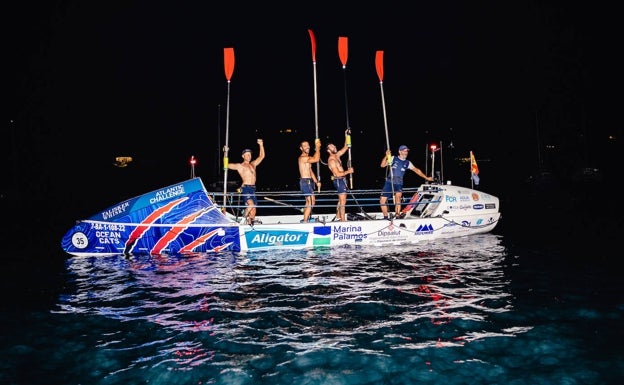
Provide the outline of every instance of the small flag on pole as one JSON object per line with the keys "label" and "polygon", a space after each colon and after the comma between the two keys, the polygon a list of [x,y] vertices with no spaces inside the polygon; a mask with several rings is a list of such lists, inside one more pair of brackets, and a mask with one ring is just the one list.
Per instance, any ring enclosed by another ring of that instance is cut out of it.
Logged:
{"label": "small flag on pole", "polygon": [[476,160],[472,151],[470,151],[470,155],[471,173],[472,180],[473,180],[475,185],[479,185],[479,178],[478,173],[479,175],[479,170],[477,165]]}

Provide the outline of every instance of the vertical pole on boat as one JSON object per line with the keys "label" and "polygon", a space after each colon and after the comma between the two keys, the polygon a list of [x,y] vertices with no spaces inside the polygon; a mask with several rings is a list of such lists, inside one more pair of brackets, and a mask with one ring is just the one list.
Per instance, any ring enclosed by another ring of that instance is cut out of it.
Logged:
{"label": "vertical pole on boat", "polygon": [[[312,30],[308,29],[309,34],[311,41],[312,57],[313,69],[314,91],[314,96],[315,118],[315,139],[319,139],[318,124],[318,114],[317,91],[317,87],[316,64],[316,42],[314,34]],[[320,166],[320,162],[317,162],[316,165],[317,170],[318,190],[320,192],[321,181]]]}
{"label": "vertical pole on boat", "polygon": [[226,203],[228,166],[229,164],[228,158],[229,148],[229,108],[230,90],[231,78],[234,70],[235,58],[233,48],[224,48],[224,66],[227,83],[227,93],[226,116],[225,144],[223,150],[224,153],[223,158],[224,180],[223,187],[224,188],[223,205],[222,210],[225,210]]}
{"label": "vertical pole on boat", "polygon": [[[346,118],[347,134],[346,141],[348,148],[348,157],[347,166],[348,168],[352,167],[351,140],[351,131],[350,127],[348,107],[347,88],[346,71],[346,67],[348,56],[348,37],[339,37],[338,42],[338,47],[339,57],[342,64],[344,79],[345,107],[346,114]],[[350,189],[353,189],[353,174],[349,174],[350,185]]]}
{"label": "vertical pole on boat", "polygon": [[434,178],[435,170],[435,158],[436,146],[437,145],[433,144],[430,146],[431,152],[432,164],[431,177]]}
{"label": "vertical pole on boat", "polygon": [[190,161],[189,160],[191,167],[191,174],[190,176],[191,178],[195,178],[195,170],[196,158],[195,160],[194,155],[192,155]]}
{"label": "vertical pole on boat", "polygon": [[[383,51],[376,51],[375,63],[376,67],[376,71],[379,79],[381,94],[383,113],[385,130],[386,142],[386,147],[389,152],[390,150],[389,138],[388,129],[386,111],[385,100],[383,88],[383,77],[384,73],[383,64]],[[390,154],[388,157],[388,163],[387,167],[389,168],[390,172],[391,181],[393,181],[393,173],[391,163],[391,159],[392,155]],[[394,185],[395,184],[391,183],[393,190],[393,203],[396,204],[394,196]]]}
{"label": "vertical pole on boat", "polygon": [[440,141],[440,148],[439,146],[440,154],[440,178],[439,182],[443,184],[444,184],[444,175],[443,170],[444,172],[443,159],[443,141]]}

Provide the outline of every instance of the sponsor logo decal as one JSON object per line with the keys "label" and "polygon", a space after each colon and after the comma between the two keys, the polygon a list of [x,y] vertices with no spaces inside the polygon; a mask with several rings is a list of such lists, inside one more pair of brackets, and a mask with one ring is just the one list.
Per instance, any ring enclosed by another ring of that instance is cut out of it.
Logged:
{"label": "sponsor logo decal", "polygon": [[472,193],[472,195],[471,195],[473,200],[476,201],[480,200],[479,199],[479,195],[476,193]]}
{"label": "sponsor logo decal", "polygon": [[317,226],[313,228],[313,233],[316,235],[329,235],[331,232],[331,227],[329,226]]}
{"label": "sponsor logo decal", "polygon": [[314,238],[313,241],[313,246],[328,246],[332,243],[331,242],[330,238],[326,238],[328,237],[324,238]]}
{"label": "sponsor logo decal", "polygon": [[104,212],[102,212],[102,217],[105,221],[117,215],[124,213],[129,206],[129,202],[125,202],[112,208]]}
{"label": "sponsor logo decal", "polygon": [[415,235],[433,234],[434,229],[432,225],[430,224],[426,224],[424,225],[419,225],[417,229],[415,231]]}
{"label": "sponsor logo decal", "polygon": [[[470,228],[472,225],[473,227],[472,222],[465,220],[461,222],[462,227]],[[480,219],[477,219],[475,225],[473,226],[480,226],[483,224],[484,220],[482,218],[478,218]]]}
{"label": "sponsor logo decal", "polygon": [[272,230],[270,231],[252,231],[245,234],[247,243],[250,249],[255,248],[274,246],[287,246],[306,245],[308,237],[308,232],[304,231],[280,230]]}
{"label": "sponsor logo decal", "polygon": [[497,206],[493,203],[486,203],[485,205],[485,209],[495,209],[496,207]]}
{"label": "sponsor logo decal", "polygon": [[361,226],[347,225],[334,225],[332,231],[332,239],[337,240],[359,240],[365,238],[367,238],[367,234],[363,233]]}
{"label": "sponsor logo decal", "polygon": [[401,231],[398,229],[395,230],[393,229],[388,228],[388,229],[381,230],[377,232],[377,236],[382,237],[397,237],[401,235]]}
{"label": "sponsor logo decal", "polygon": [[185,190],[182,184],[168,188],[155,192],[155,196],[149,199],[150,204],[153,204],[185,194]]}
{"label": "sponsor logo decal", "polygon": [[473,207],[473,209],[478,210],[483,209],[484,207],[484,205],[482,204],[474,204]]}

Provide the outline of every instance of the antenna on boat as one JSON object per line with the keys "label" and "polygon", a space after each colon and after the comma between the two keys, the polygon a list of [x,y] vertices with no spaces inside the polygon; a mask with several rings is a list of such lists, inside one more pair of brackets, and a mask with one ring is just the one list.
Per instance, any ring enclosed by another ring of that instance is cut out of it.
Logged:
{"label": "antenna on boat", "polygon": [[[442,152],[443,148],[442,141],[440,141],[439,146],[435,144],[428,145],[427,150],[431,150],[431,177],[439,183],[443,183],[444,178],[443,171],[443,159]],[[440,150],[440,171],[435,171],[435,153]],[[425,175],[428,171],[426,168]]]}
{"label": "antenna on boat", "polygon": [[196,158],[195,160],[194,155],[192,155],[189,162],[190,162],[191,168],[191,176],[190,174],[191,179],[194,178],[195,178],[195,170]]}
{"label": "antenna on boat", "polygon": [[444,142],[440,141],[440,149],[439,147],[440,153],[440,174],[438,180],[439,178],[440,183],[444,184],[444,177],[443,168],[444,170],[443,163],[443,143]]}
{"label": "antenna on boat", "polygon": [[438,149],[436,144],[431,144],[429,148],[431,149],[431,157],[432,161],[431,170],[431,177],[434,178],[435,178],[435,153]]}

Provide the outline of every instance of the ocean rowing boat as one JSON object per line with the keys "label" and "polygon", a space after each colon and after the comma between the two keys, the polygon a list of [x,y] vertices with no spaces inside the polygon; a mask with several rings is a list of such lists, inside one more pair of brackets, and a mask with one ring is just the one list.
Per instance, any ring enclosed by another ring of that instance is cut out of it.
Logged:
{"label": "ocean rowing boat", "polygon": [[318,193],[314,211],[309,222],[303,223],[302,207],[305,203],[300,191],[258,192],[258,213],[253,224],[248,225],[242,215],[245,205],[239,192],[208,192],[200,178],[196,177],[124,201],[76,223],[62,238],[61,245],[64,251],[74,256],[133,254],[169,254],[228,251],[243,252],[262,250],[350,246],[382,246],[413,243],[490,232],[497,224],[501,216],[498,198],[471,188],[447,184],[426,183],[416,188],[404,188],[404,197],[412,197],[404,203],[401,217],[383,219],[379,206],[379,190],[350,191],[347,205],[348,221],[336,221],[335,212],[337,199],[335,191]]}
{"label": "ocean rowing boat", "polygon": [[[262,250],[349,246],[381,246],[413,243],[490,232],[500,220],[499,198],[473,189],[447,184],[424,184],[416,189],[403,189],[403,196],[412,198],[405,203],[400,217],[384,219],[380,211],[368,212],[379,208],[379,190],[350,191],[346,209],[348,221],[335,221],[336,192],[318,192],[310,221],[304,223],[301,207],[304,203],[304,198],[299,191],[264,193],[257,193],[260,203],[254,223],[250,224],[241,215],[244,211],[245,205],[239,192],[228,192],[227,167],[224,167],[224,192],[208,192],[200,178],[195,178],[193,172],[191,179],[121,202],[85,220],[78,221],[62,238],[61,245],[64,251],[74,256],[132,254],[168,254],[228,251],[242,252]],[[228,86],[227,111],[229,111],[229,87],[234,68],[234,48],[224,48],[224,67]],[[385,101],[383,89],[383,51],[376,51],[375,66],[379,79],[385,123]],[[339,37],[339,56],[345,70],[347,60],[347,38]],[[312,30],[308,30],[311,37],[316,110],[316,41]],[[229,114],[226,118],[224,165],[228,163]],[[472,177],[478,182],[478,170],[471,151]],[[350,131],[347,112],[347,133],[346,142],[349,146],[349,167],[351,162]],[[387,122],[385,128],[386,148],[390,149]],[[315,138],[319,138],[317,115],[315,111]],[[432,160],[437,149],[432,146]],[[283,212],[297,209],[297,214]],[[317,176],[321,172],[317,162]]]}

